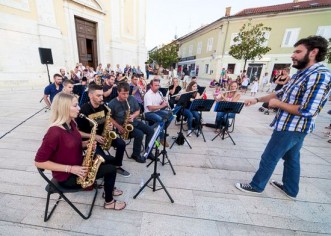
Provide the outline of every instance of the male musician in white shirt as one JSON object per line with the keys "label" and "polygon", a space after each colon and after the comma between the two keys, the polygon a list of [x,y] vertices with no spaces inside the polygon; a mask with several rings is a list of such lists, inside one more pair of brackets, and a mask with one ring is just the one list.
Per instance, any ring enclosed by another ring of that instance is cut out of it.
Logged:
{"label": "male musician in white shirt", "polygon": [[[164,99],[162,94],[159,90],[160,84],[160,80],[154,79],[153,79],[150,84],[150,88],[147,92],[144,97],[144,110],[146,119],[155,122],[155,125],[157,125],[161,123],[161,122],[165,122],[164,130],[170,123],[168,118],[171,116],[171,111],[167,110],[161,110],[168,107],[168,102]],[[161,144],[167,147],[170,145],[166,142],[166,138],[163,131],[160,134],[160,136]]]}

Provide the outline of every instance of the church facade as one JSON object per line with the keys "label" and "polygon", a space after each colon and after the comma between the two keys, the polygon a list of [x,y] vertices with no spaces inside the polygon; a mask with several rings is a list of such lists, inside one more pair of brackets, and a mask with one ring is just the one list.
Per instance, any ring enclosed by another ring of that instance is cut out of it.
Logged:
{"label": "church facade", "polygon": [[143,67],[147,57],[147,50],[145,45],[146,23],[146,0],[25,0],[0,0],[0,29],[2,37],[0,37],[0,88],[17,87],[31,87],[48,84],[47,67],[41,63],[39,48],[51,49],[53,64],[48,65],[51,78],[54,73],[58,73],[60,68],[65,68],[68,73],[79,62],[96,68],[101,62],[104,68],[108,62],[114,69],[118,63],[123,68],[126,64]]}

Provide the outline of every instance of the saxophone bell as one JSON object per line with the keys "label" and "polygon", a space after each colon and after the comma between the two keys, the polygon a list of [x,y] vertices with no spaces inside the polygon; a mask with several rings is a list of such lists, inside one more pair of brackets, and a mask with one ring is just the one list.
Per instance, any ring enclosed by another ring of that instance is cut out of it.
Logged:
{"label": "saxophone bell", "polygon": [[124,122],[123,127],[125,130],[125,132],[121,135],[122,139],[129,139],[129,135],[134,129],[133,125],[129,123],[130,121],[130,108],[128,100],[126,100],[126,101],[128,108]]}
{"label": "saxophone bell", "polygon": [[101,145],[101,148],[104,150],[109,150],[111,146],[113,140],[117,138],[117,136],[116,132],[112,131],[109,127],[111,124],[111,118],[110,120],[111,114],[111,110],[107,105],[103,104],[104,106],[108,111],[108,112],[105,119],[104,127],[103,129],[102,136],[104,139],[105,140],[103,145]]}

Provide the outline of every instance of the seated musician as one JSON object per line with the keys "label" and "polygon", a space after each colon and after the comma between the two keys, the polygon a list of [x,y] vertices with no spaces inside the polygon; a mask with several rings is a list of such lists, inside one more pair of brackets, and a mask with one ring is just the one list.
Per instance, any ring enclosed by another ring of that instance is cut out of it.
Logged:
{"label": "seated musician", "polygon": [[74,85],[73,89],[73,93],[79,97],[79,99],[81,98],[84,92],[87,88],[87,77],[83,77],[81,81],[81,84],[77,85]]}
{"label": "seated musician", "polygon": [[104,103],[108,104],[111,100],[118,96],[117,89],[117,85],[115,83],[115,76],[111,74],[106,79],[103,86],[103,97]]}
{"label": "seated musician", "polygon": [[[146,119],[155,123],[155,125],[159,125],[161,122],[165,122],[165,124],[164,128],[167,128],[170,123],[169,119],[168,119],[172,114],[172,112],[168,110],[163,110],[168,107],[168,103],[164,98],[162,94],[159,90],[160,84],[160,80],[154,79],[153,79],[150,84],[150,88],[147,92],[144,97],[144,110]],[[170,145],[166,142],[166,138],[163,131],[161,131],[160,134],[160,140],[161,144],[167,147]]]}
{"label": "seated musician", "polygon": [[[129,177],[130,173],[122,168],[122,164],[125,148],[125,143],[122,139],[118,138],[112,140],[111,146],[115,147],[116,151],[115,158],[109,155],[107,155],[101,147],[106,141],[102,135],[104,128],[105,119],[108,111],[103,102],[103,91],[101,86],[94,84],[90,84],[88,90],[88,94],[90,101],[82,105],[81,109],[81,113],[89,118],[94,120],[98,123],[98,127],[96,137],[97,144],[96,153],[102,156],[112,164],[116,166],[117,172],[125,177]],[[85,119],[81,118],[77,118],[78,128],[83,138],[86,139],[90,138],[90,135],[92,127],[90,123]],[[111,130],[113,129],[112,125],[108,128]]]}
{"label": "seated musician", "polygon": [[[144,134],[146,134],[145,141],[145,147],[147,147],[154,133],[154,129],[150,127],[137,119],[140,113],[140,108],[137,102],[134,97],[129,94],[130,87],[128,83],[123,82],[118,85],[118,97],[112,100],[108,105],[112,112],[112,122],[120,134],[122,135],[125,133],[124,124],[129,124],[129,123],[133,125],[133,130],[129,133],[129,137],[134,138],[133,145],[133,152],[131,156],[133,159],[140,163],[144,163],[146,161],[145,158],[140,155],[141,148]],[[151,153],[148,158],[152,159],[156,158]]]}
{"label": "seated musician", "polygon": [[71,80],[67,80],[69,79],[65,80],[64,80],[62,84],[63,84],[63,87],[62,92],[69,94],[72,94],[73,92],[74,82]]}
{"label": "seated musician", "polygon": [[[83,159],[82,154],[83,147],[86,147],[89,141],[82,141],[82,137],[77,129],[75,119],[78,115],[80,110],[76,96],[64,93],[60,93],[55,96],[51,109],[51,125],[44,137],[41,146],[38,151],[35,158],[35,164],[38,168],[50,170],[52,171],[53,178],[55,178],[62,187],[73,188],[80,188],[81,186],[76,183],[77,177],[86,177],[88,172],[88,167],[82,166]],[[121,190],[114,188],[116,176],[116,171],[115,167],[107,162],[101,164],[95,177],[104,179],[105,200],[104,207],[106,209],[121,210],[125,208],[126,204],[125,202],[116,201],[113,197],[123,194]]]}
{"label": "seated musician", "polygon": [[62,76],[59,74],[54,74],[53,78],[54,82],[55,83],[49,84],[49,85],[45,87],[44,91],[44,95],[43,99],[49,109],[51,106],[52,101],[56,94],[62,91],[63,87],[62,82]]}
{"label": "seated musician", "polygon": [[[177,77],[174,77],[172,80],[173,84],[170,86],[169,87],[169,107],[170,105],[171,109],[174,109],[175,105],[178,101],[175,99],[177,98],[172,96],[178,94],[179,94],[182,88],[179,85],[179,81]],[[177,115],[176,118],[176,123],[179,123],[180,121],[180,115]]]}
{"label": "seated musician", "polygon": [[[195,91],[190,99],[186,104],[180,104],[185,107],[184,108],[182,115],[187,118],[187,125],[188,127],[187,136],[191,136],[193,128],[194,128],[198,126],[198,124],[200,116],[198,112],[199,111],[191,111],[190,108],[191,104],[194,99],[201,99],[202,97],[203,96],[199,94],[197,90],[198,86],[196,82],[192,81],[187,85],[186,92],[188,92]],[[193,127],[193,117],[195,120],[195,126]]]}
{"label": "seated musician", "polygon": [[170,87],[169,85],[169,96],[170,96],[169,100],[169,104],[172,109],[173,109],[175,105],[177,102],[176,98],[171,96],[175,95],[180,93],[178,92],[180,92],[182,88],[179,86],[179,82],[177,77],[173,78],[173,83]]}
{"label": "seated musician", "polygon": [[141,113],[142,111],[143,113],[143,104],[144,94],[146,93],[146,89],[142,85],[138,84],[139,80],[139,77],[135,74],[133,74],[131,78],[130,90],[132,90],[131,95],[135,98],[139,105]]}
{"label": "seated musician", "polygon": [[[221,93],[216,97],[215,96],[215,101],[217,102],[224,101],[233,102],[237,102],[240,98],[241,95],[237,92],[238,86],[237,82],[235,81],[234,81],[230,84],[230,88],[229,92]],[[228,125],[229,124],[225,124],[226,120],[225,114],[227,114],[223,112],[217,112],[216,118],[215,120],[216,130],[215,132],[219,133],[222,126]],[[228,118],[233,118],[235,117],[235,113],[228,113]]]}

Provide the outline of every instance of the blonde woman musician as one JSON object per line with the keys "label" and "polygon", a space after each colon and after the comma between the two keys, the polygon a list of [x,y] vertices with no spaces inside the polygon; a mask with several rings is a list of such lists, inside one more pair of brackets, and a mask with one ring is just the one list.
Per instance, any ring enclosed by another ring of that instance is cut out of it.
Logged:
{"label": "blonde woman musician", "polygon": [[[76,122],[74,120],[79,114],[80,108],[76,97],[72,95],[64,93],[59,93],[54,99],[51,108],[51,125],[44,137],[43,141],[35,157],[35,165],[39,168],[50,170],[52,171],[53,178],[55,178],[62,187],[73,188],[80,188],[81,186],[76,183],[77,177],[83,177],[87,175],[88,167],[82,167],[83,158],[82,155],[83,147],[87,146],[88,142],[82,142],[82,138],[76,126]],[[116,176],[116,170],[114,166],[106,163],[100,165],[96,178],[103,178],[104,180],[105,201],[104,206],[105,209],[121,210],[126,207],[126,203],[113,199],[113,196],[118,196],[124,193],[121,190],[114,188]]]}
{"label": "blonde woman musician", "polygon": [[[237,81],[236,83],[235,81],[230,84],[230,89],[229,91],[224,93],[220,93],[216,98],[215,96],[215,101],[218,102],[224,101],[231,102],[237,102],[240,98],[241,95],[237,92],[238,86]],[[216,130],[215,132],[219,133],[222,126],[226,125],[228,124],[225,124],[226,119],[225,114],[227,113],[221,112],[217,112],[217,115],[215,120]],[[228,113],[228,118],[233,118],[235,117],[235,113]]]}

